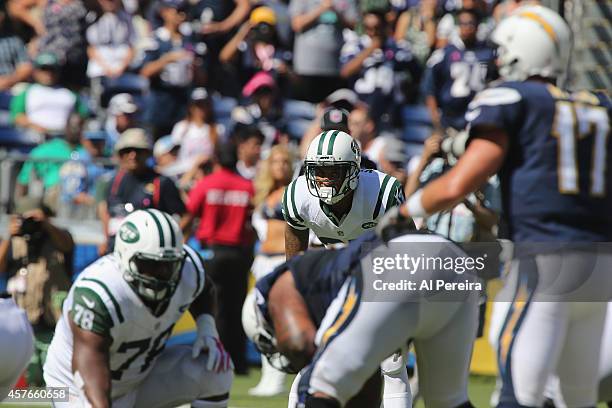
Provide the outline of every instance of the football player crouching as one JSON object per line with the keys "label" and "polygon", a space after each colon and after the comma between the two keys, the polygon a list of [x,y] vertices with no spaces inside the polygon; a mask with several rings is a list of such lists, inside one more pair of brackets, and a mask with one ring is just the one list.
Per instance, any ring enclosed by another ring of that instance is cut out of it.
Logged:
{"label": "football player crouching", "polygon": [[[282,368],[300,372],[291,389],[288,407],[380,407],[380,376],[378,367],[398,350],[405,350],[409,341],[413,340],[421,370],[419,374],[425,405],[429,407],[472,408],[467,392],[470,359],[477,326],[478,304],[478,291],[464,292],[457,298],[420,298],[421,294],[404,291],[396,301],[373,301],[365,288],[369,270],[367,266],[372,254],[387,253],[387,240],[395,245],[438,251],[436,256],[466,256],[463,252],[451,242],[437,235],[415,232],[412,221],[383,230],[383,240],[370,231],[352,242],[345,248],[338,250],[309,250],[281,265],[257,283],[255,293],[247,298],[243,311],[243,325],[247,334],[272,363],[279,363]],[[452,271],[445,273],[427,272],[427,279],[440,277],[449,282],[464,278]],[[395,401],[385,388],[383,407],[394,406]],[[401,403],[412,403],[409,388],[407,396],[401,395]],[[332,398],[320,397],[323,391]]]}
{"label": "football player crouching", "polygon": [[[55,407],[171,407],[187,403],[193,407],[226,408],[234,373],[231,360],[220,341],[213,316],[215,301],[212,283],[205,273],[201,259],[195,250],[183,244],[183,236],[177,224],[169,215],[154,209],[136,211],[126,217],[119,230],[114,252],[101,258],[83,271],[72,287],[64,304],[62,316],[57,326],[44,369],[44,377],[48,386],[57,387],[69,386],[70,402],[54,402]],[[197,337],[193,346],[179,345],[165,347],[175,324],[188,309],[197,322]]]}

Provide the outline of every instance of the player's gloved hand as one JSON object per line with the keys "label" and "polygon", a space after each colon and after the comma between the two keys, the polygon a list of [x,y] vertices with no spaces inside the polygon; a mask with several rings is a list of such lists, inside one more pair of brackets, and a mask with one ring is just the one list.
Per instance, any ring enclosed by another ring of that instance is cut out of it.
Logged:
{"label": "player's gloved hand", "polygon": [[375,229],[377,235],[383,239],[383,241],[387,242],[399,234],[397,232],[407,232],[416,230],[416,226],[411,217],[405,217],[400,211],[400,206],[396,206],[389,209],[383,216],[378,223]]}
{"label": "player's gloved hand", "polygon": [[197,358],[203,350],[208,352],[208,360],[206,370],[217,372],[224,371],[234,367],[229,354],[224,348],[223,345],[219,339],[219,335],[217,331],[213,316],[206,314],[202,314],[196,319],[197,327],[197,336],[192,348],[192,358]]}

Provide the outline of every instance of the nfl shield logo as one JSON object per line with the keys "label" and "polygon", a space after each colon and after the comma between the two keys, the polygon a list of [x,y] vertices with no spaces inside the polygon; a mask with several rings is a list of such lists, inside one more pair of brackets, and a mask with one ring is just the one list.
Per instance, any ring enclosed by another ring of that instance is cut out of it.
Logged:
{"label": "nfl shield logo", "polygon": [[332,122],[336,123],[340,123],[342,120],[342,113],[338,110],[333,110],[332,112],[331,110],[329,117]]}

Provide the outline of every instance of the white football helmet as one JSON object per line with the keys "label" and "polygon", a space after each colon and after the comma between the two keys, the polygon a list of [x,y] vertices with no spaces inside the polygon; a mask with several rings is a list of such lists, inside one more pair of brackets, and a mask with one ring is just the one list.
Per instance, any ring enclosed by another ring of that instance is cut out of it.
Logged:
{"label": "white football helmet", "polygon": [[270,326],[265,320],[257,304],[257,297],[261,296],[256,289],[248,294],[243,305],[242,312],[242,324],[246,335],[255,345],[258,350],[266,357],[272,366],[287,373],[297,373],[299,370],[294,369],[288,359],[279,352],[276,347],[276,339]]}
{"label": "white football helmet", "polygon": [[[318,198],[328,205],[332,205],[338,202],[358,186],[361,157],[361,152],[358,143],[347,133],[337,130],[323,131],[310,143],[305,160],[305,174],[309,191],[314,196]],[[321,186],[316,179],[318,169],[331,167],[343,170],[341,186]]]}
{"label": "white football helmet", "polygon": [[183,262],[185,256],[183,248],[183,235],[178,225],[170,215],[155,209],[147,209],[134,211],[125,218],[119,228],[115,238],[114,253],[120,264],[124,279],[132,285],[139,295],[146,300],[155,302],[167,299],[172,295],[178,283]]}
{"label": "white football helmet", "polygon": [[490,37],[497,46],[499,74],[503,79],[511,81],[522,81],[532,76],[541,76],[547,78],[559,78],[564,76],[568,70],[569,60],[572,45],[571,30],[561,16],[551,9],[538,5],[531,5],[518,8],[508,17],[501,21]]}

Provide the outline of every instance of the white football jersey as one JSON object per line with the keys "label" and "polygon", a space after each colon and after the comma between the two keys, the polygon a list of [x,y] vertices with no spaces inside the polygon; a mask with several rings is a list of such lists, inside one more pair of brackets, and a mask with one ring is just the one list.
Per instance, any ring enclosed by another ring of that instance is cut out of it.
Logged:
{"label": "white football jersey", "polygon": [[283,199],[283,214],[288,224],[294,228],[300,230],[310,229],[325,244],[347,242],[357,238],[369,229],[373,228],[388,209],[404,201],[402,186],[396,178],[376,170],[361,169],[359,175],[359,182],[353,196],[352,206],[348,214],[339,220],[331,211],[329,207],[309,192],[306,177],[302,175],[288,185],[285,191]]}
{"label": "white football jersey", "polygon": [[110,350],[110,366],[112,378],[112,400],[121,397],[137,387],[149,373],[157,357],[164,348],[175,324],[204,288],[205,274],[202,261],[196,251],[185,245],[186,257],[178,285],[165,311],[157,317],[151,312],[124,278],[118,262],[113,254],[102,257],[83,271],[73,285],[64,303],[62,316],[57,325],[44,368],[46,379],[52,379],[54,384],[65,384],[74,389],[73,376],[71,366],[73,347],[73,335],[67,319],[70,319],[83,330],[88,330],[112,339]]}

